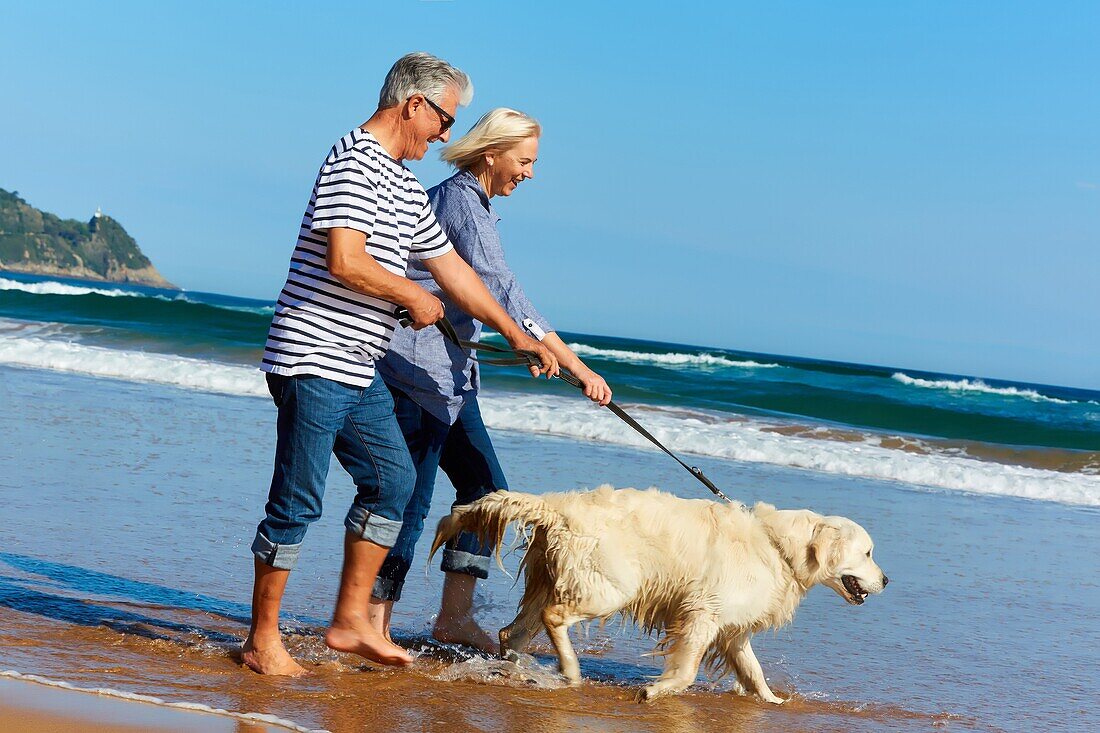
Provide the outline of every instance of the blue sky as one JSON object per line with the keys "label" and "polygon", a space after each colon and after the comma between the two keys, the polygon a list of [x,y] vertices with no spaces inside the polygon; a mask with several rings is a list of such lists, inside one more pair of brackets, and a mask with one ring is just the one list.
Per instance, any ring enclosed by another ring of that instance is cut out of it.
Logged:
{"label": "blue sky", "polygon": [[[409,50],[427,50],[450,60],[473,76],[477,94],[456,125],[461,132],[491,106],[511,105],[537,116],[546,128],[535,179],[498,205],[509,260],[536,303],[560,329],[1096,388],[1100,388],[1100,100],[1098,90],[1100,6],[1093,3],[812,3],[536,4],[455,2],[319,3],[59,3],[7,4],[0,27],[0,185],[61,216],[87,219],[98,206],[124,224],[165,276],[183,287],[273,300],[282,283],[294,236],[318,166],[334,140],[371,115],[382,78],[392,61]],[[434,152],[411,168],[428,187],[448,175]]]}

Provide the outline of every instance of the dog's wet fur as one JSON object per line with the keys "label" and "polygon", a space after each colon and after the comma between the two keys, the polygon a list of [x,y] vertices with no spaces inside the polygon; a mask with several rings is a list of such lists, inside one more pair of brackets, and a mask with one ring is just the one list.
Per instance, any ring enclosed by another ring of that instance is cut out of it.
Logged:
{"label": "dog's wet fur", "polygon": [[567,634],[576,622],[626,615],[648,631],[663,631],[663,675],[638,694],[645,701],[681,692],[694,682],[701,664],[716,675],[736,674],[737,690],[776,704],[785,702],[771,692],[749,642],[755,632],[788,624],[806,592],[815,585],[826,585],[855,606],[883,590],[888,580],[873,559],[873,542],[865,530],[850,519],[802,510],[781,510],[762,502],[753,507],[679,498],[659,490],[614,489],[604,486],[592,491],[532,495],[501,490],[455,510],[439,522],[432,552],[464,530],[474,532],[500,552],[507,526],[516,523],[530,533],[522,564],[526,584],[516,619],[500,632],[502,657],[522,652],[539,628],[545,628],[558,655],[562,674],[573,684],[581,683],[579,664]]}

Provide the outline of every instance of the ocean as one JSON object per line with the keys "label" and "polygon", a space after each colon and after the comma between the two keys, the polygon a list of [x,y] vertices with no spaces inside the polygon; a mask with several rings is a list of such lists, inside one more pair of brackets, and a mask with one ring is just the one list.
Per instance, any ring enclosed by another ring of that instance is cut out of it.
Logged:
{"label": "ocean", "polygon": [[[431,642],[428,633],[439,599],[440,572],[413,572],[394,621],[398,639],[420,655],[411,671],[380,670],[328,651],[320,640],[338,580],[343,513],[353,487],[334,463],[323,518],[311,531],[285,602],[289,648],[316,673],[299,681],[263,679],[240,667],[234,654],[247,626],[251,573],[248,545],[262,512],[274,440],[274,411],[257,367],[272,304],[233,297],[0,273],[0,424],[9,432],[0,449],[0,675],[233,714],[239,722],[283,729],[698,731],[723,730],[1088,730],[1100,727],[1100,580],[1100,392],[945,374],[579,334],[561,334],[615,388],[617,402],[734,498],[850,516],[870,530],[891,586],[856,609],[823,588],[811,591],[791,626],[753,642],[773,690],[792,701],[778,709],[727,693],[728,681],[700,681],[687,695],[651,706],[636,705],[632,693],[660,668],[649,639],[627,625],[577,631],[585,686],[563,690],[545,642],[522,669]],[[656,486],[689,498],[711,498],[705,488],[614,417],[560,382],[532,379],[516,368],[485,367],[483,409],[512,488],[538,493],[600,485]],[[496,569],[478,592],[478,620],[493,631],[509,621],[519,595],[512,578]],[[441,478],[429,527],[449,506],[447,481]]]}
{"label": "ocean", "polygon": [[[674,450],[741,461],[761,462],[852,476],[895,480],[941,489],[998,494],[1093,506],[1100,505],[1100,392],[948,374],[582,334],[561,333],[568,344],[614,388],[616,401],[637,413],[638,419]],[[224,295],[69,281],[4,273],[0,274],[0,364],[63,371],[233,395],[266,396],[266,388],[257,367],[274,304]],[[484,366],[484,411],[490,427],[628,445],[645,445],[645,441],[611,415],[584,401],[567,384],[532,380],[522,368]]]}

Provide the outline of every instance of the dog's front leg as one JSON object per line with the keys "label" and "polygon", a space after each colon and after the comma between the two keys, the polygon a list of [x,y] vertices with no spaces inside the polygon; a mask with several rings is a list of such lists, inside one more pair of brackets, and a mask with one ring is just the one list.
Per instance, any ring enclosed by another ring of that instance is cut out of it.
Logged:
{"label": "dog's front leg", "polygon": [[581,684],[581,678],[578,659],[574,651],[568,635],[569,627],[583,618],[569,613],[565,604],[554,604],[543,610],[542,617],[548,635],[558,655],[561,674],[574,686]]}
{"label": "dog's front leg", "polygon": [[698,613],[668,631],[670,648],[665,657],[665,664],[661,677],[654,683],[644,688],[639,694],[639,701],[651,702],[659,697],[682,692],[695,681],[703,655],[718,633],[718,627],[709,613]]}
{"label": "dog's front leg", "polygon": [[749,691],[754,693],[766,702],[774,704],[781,704],[786,701],[774,695],[767,684],[763,671],[751,647],[749,634],[745,634],[742,642],[733,652],[733,665],[739,681]]}

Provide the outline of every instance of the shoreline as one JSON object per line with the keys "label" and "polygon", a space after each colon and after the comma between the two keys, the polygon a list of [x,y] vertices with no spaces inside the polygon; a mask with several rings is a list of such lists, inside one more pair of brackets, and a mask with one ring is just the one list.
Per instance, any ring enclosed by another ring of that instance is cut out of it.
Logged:
{"label": "shoreline", "polygon": [[205,709],[189,704],[168,702],[151,697],[111,690],[82,688],[36,676],[6,671],[0,673],[0,730],[12,733],[30,732],[43,733],[57,732],[130,733],[149,731],[156,733],[174,733],[189,731],[275,733],[279,731],[305,731],[312,730],[288,721],[265,720],[267,716],[212,709]]}

